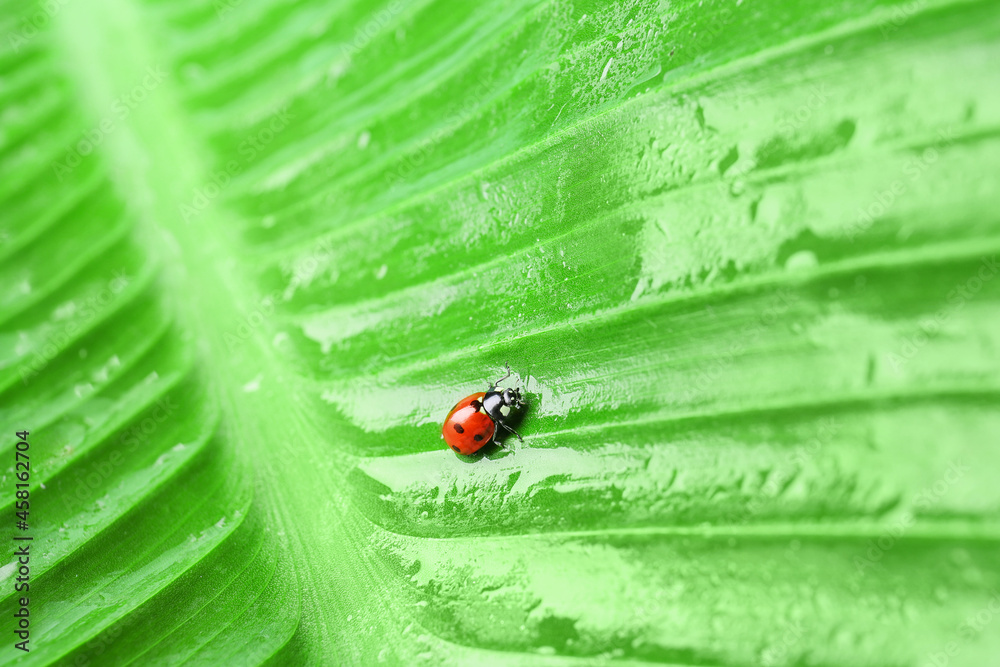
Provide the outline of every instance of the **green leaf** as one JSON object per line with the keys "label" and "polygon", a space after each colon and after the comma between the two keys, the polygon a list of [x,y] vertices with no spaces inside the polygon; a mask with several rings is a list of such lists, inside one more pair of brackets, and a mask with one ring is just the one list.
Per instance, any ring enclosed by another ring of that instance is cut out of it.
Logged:
{"label": "green leaf", "polygon": [[[0,563],[6,641],[1,660],[18,664],[387,664],[988,665],[1000,654],[1000,452],[1000,283],[996,255],[1000,246],[1000,5],[986,0],[815,3],[718,0],[663,2],[240,2],[3,2],[0,72],[0,413],[6,462],[1,491],[11,533],[30,540],[30,653],[13,647],[20,599],[14,540]],[[439,427],[450,406],[500,374],[506,361],[523,376],[530,405],[519,425],[525,442],[462,459],[443,447]],[[30,529],[15,528],[16,431],[30,431]]]}

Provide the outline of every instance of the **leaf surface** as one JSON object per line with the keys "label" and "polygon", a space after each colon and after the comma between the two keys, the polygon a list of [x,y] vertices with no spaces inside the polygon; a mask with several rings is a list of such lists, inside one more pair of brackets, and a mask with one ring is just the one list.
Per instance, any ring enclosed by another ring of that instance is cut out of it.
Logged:
{"label": "leaf surface", "polygon": [[[13,515],[14,431],[31,430],[31,653],[3,647],[4,662],[31,664],[484,664],[875,665],[986,665],[1000,653],[998,617],[1000,314],[999,247],[1000,7],[990,1],[706,2],[173,2],[3,3],[8,47],[0,56],[0,242],[0,400],[6,457],[3,503]],[[524,376],[530,405],[519,426],[526,442],[467,460],[443,448],[439,427],[450,406],[497,376],[506,361]],[[4,609],[16,610],[16,562],[2,560]]]}

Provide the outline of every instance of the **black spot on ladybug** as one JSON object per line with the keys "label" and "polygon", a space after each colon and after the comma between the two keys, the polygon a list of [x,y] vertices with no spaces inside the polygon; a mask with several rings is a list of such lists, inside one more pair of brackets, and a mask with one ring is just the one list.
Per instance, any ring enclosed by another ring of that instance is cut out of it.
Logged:
{"label": "black spot on ladybug", "polygon": [[460,424],[456,423],[453,426],[455,431],[460,434],[464,433],[464,429]]}
{"label": "black spot on ladybug", "polygon": [[454,445],[451,445],[451,447],[455,452],[459,452],[460,454],[460,451],[458,447]]}
{"label": "black spot on ladybug", "polygon": [[474,408],[473,409],[477,411],[482,407],[482,403],[477,400],[475,400],[470,403],[470,406]]}
{"label": "black spot on ladybug", "polygon": [[474,436],[474,440],[478,442],[483,440],[483,435],[479,434],[477,434]]}

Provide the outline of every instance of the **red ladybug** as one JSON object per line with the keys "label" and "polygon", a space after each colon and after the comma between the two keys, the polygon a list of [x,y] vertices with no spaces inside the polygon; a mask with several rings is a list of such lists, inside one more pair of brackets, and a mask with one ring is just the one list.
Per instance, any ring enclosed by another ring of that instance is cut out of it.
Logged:
{"label": "red ladybug", "polygon": [[487,392],[477,392],[459,401],[446,417],[442,430],[442,435],[446,442],[455,452],[465,455],[471,455],[495,438],[498,426],[502,427],[516,436],[523,443],[521,436],[512,428],[505,423],[512,407],[522,407],[526,405],[519,388],[498,390],[498,385],[512,374],[508,364],[506,375],[488,386]]}

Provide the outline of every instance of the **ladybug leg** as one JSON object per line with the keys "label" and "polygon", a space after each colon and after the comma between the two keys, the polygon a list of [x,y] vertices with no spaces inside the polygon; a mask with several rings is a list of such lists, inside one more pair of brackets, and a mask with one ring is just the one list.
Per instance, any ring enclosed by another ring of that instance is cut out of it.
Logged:
{"label": "ladybug leg", "polygon": [[516,430],[508,426],[502,422],[496,422],[501,426],[511,433],[515,435],[521,443],[523,443],[523,439]]}
{"label": "ladybug leg", "polygon": [[493,435],[491,439],[491,442],[496,445],[502,449],[506,449],[506,447],[497,437],[498,433],[498,429],[494,429]]}

